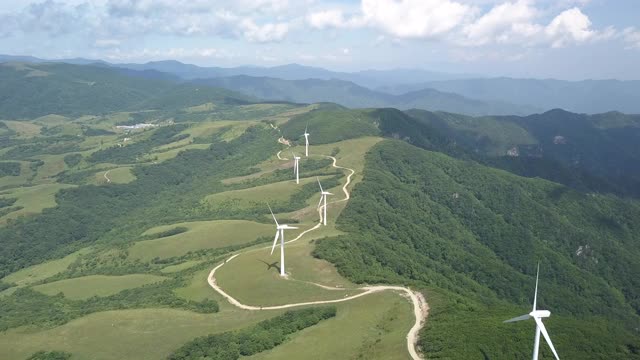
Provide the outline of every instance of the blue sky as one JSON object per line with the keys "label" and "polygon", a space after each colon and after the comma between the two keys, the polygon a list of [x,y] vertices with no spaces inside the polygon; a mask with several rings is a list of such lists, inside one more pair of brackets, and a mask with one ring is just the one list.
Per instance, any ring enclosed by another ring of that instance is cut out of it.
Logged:
{"label": "blue sky", "polygon": [[141,62],[170,59],[207,66],[261,65],[266,66],[295,63],[349,71],[366,69],[417,68],[439,71],[485,75],[569,79],[603,78],[640,79],[640,6],[639,0],[360,0],[356,1],[268,0],[18,0],[0,3],[0,53],[51,58],[80,57],[102,59],[112,62]]}

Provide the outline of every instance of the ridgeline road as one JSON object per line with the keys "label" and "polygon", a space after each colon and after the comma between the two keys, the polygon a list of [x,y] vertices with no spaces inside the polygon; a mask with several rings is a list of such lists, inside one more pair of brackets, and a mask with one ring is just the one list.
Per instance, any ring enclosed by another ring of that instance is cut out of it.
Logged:
{"label": "ridgeline road", "polygon": [[[266,306],[262,307],[247,305],[241,303],[223,290],[217,283],[215,277],[216,271],[227,263],[243,253],[236,253],[222,263],[213,268],[209,274],[207,281],[212,288],[226,299],[233,305],[241,309],[252,311],[285,309],[290,308],[311,305],[315,305],[336,303],[348,301],[377,292],[390,290],[403,293],[412,302],[415,320],[414,324],[409,331],[406,337],[407,343],[407,349],[410,355],[413,360],[419,360],[424,358],[417,351],[417,344],[419,331],[423,326],[429,311],[429,307],[422,293],[400,286],[366,286],[357,289],[364,291],[358,294],[339,299],[286,304],[273,306]],[[325,156],[333,160],[332,167],[345,170],[350,171],[345,184],[342,188],[345,197],[327,204],[327,205],[350,200],[350,194],[347,188],[351,181],[352,176],[355,174],[355,170],[337,165],[337,159],[332,156]],[[313,227],[302,232],[295,238],[286,242],[287,243],[295,242],[301,238],[306,234],[319,228],[322,224],[322,207],[318,207],[320,215],[320,221]],[[290,146],[288,141],[281,137],[277,142]],[[276,156],[281,160],[288,160],[280,157],[280,151]],[[320,284],[313,284],[321,287],[328,288]]]}

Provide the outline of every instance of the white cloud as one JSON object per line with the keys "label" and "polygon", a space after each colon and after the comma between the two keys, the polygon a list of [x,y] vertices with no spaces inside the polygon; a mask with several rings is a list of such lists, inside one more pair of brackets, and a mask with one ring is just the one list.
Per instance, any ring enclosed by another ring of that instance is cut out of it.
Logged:
{"label": "white cloud", "polygon": [[245,18],[240,23],[240,27],[244,38],[252,42],[268,42],[281,41],[285,37],[289,30],[289,25],[286,23],[267,23],[263,25],[257,25],[251,18]]}
{"label": "white cloud", "polygon": [[[541,1],[531,0],[498,1],[486,0],[495,4],[483,14],[478,7],[467,5],[470,1],[455,0],[361,0],[360,11],[348,17],[340,7],[310,13],[307,17],[307,21],[310,26],[318,29],[367,27],[381,30],[381,36],[386,35],[396,39],[440,39],[457,45],[468,46],[498,45],[541,46],[563,47],[572,44],[612,38],[616,32],[614,28],[610,27],[600,31],[593,29],[590,19],[577,7],[573,7],[558,14],[545,25],[544,20],[558,3],[549,8],[539,8]],[[565,4],[587,4],[586,0],[568,0]]]}
{"label": "white cloud", "polygon": [[431,38],[447,33],[463,22],[463,20],[474,12],[474,8],[455,1],[443,0],[362,0],[361,5],[362,15],[365,23],[378,28],[396,37],[405,38]]}
{"label": "white cloud", "polygon": [[493,42],[504,43],[510,43],[534,36],[542,30],[543,27],[532,22],[538,16],[538,12],[532,5],[530,1],[524,0],[520,0],[514,3],[508,2],[496,6],[473,22],[465,26],[462,30],[465,38],[464,43],[471,45],[482,45]]}
{"label": "white cloud", "polygon": [[553,19],[549,25],[545,29],[545,33],[548,35],[552,42],[552,47],[562,47],[567,43],[572,41],[577,42],[582,42],[593,39],[598,34],[595,30],[591,29],[591,22],[588,16],[586,16],[579,8],[573,8],[564,11]]}
{"label": "white cloud", "polygon": [[488,44],[504,44],[528,47],[537,46],[549,46],[557,48],[569,45],[612,38],[617,33],[613,27],[608,27],[600,31],[593,29],[591,21],[580,9],[576,7],[563,11],[552,19],[546,26],[539,21],[542,16],[542,11],[534,7],[535,2],[531,0],[519,0],[515,2],[507,2],[494,6],[491,10],[463,28],[462,32],[463,36],[458,42],[464,45],[478,46]]}
{"label": "white cloud", "polygon": [[341,10],[334,9],[334,10],[321,11],[312,13],[308,15],[308,21],[311,26],[318,29],[323,29],[332,27],[335,28],[340,28],[345,26],[346,22],[343,14]]}
{"label": "white cloud", "polygon": [[628,44],[627,48],[630,49],[640,49],[640,30],[639,30],[634,27],[627,27],[629,28],[625,28],[622,32],[622,37],[624,41]]}

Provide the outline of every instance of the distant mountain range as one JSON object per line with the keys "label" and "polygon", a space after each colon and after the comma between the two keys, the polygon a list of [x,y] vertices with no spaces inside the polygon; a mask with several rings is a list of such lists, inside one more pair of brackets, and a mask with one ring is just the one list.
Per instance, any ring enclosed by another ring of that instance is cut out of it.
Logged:
{"label": "distant mountain range", "polygon": [[[150,62],[143,64],[114,64],[98,60],[76,58],[52,61],[83,65],[116,67],[145,72],[146,76],[167,79],[169,74],[183,81],[195,81],[228,88],[261,98],[302,102],[332,101],[349,107],[397,107],[403,109],[416,108],[454,112],[472,115],[503,114],[524,115],[559,108],[580,113],[598,113],[610,111],[620,111],[626,113],[640,113],[640,81],[598,80],[575,81],[502,78],[480,78],[474,75],[441,73],[415,69],[369,70],[354,72],[336,72],[321,68],[292,64],[270,67],[245,66],[228,68],[220,67],[201,67],[172,60]],[[0,55],[0,62],[19,62],[38,63],[51,61],[28,56]]]}
{"label": "distant mountain range", "polygon": [[569,111],[592,114],[613,111],[618,111],[626,113],[640,113],[640,81],[600,80],[568,81],[548,79],[541,80],[535,79],[493,78],[482,79],[476,78],[416,83],[397,86],[384,86],[377,90],[395,94],[400,94],[426,88],[430,88],[445,92],[454,93],[484,101],[493,101],[498,100],[514,104],[527,105],[537,108],[549,109],[554,108],[561,108]]}
{"label": "distant mountain range", "polygon": [[67,64],[63,63],[12,63],[0,65],[0,119],[26,119],[52,114],[68,116],[77,116],[89,114],[97,115],[117,111],[153,109],[161,109],[173,103],[178,103],[182,106],[193,106],[211,102],[218,104],[239,103],[257,101],[242,94],[234,93],[228,90],[201,86],[195,84],[176,82],[175,76],[151,70],[143,71],[105,67]]}
{"label": "distant mountain range", "polygon": [[422,89],[399,95],[394,95],[369,89],[348,81],[334,79],[330,80],[313,79],[299,80],[286,80],[275,78],[240,75],[236,76],[193,80],[195,83],[228,89],[258,98],[269,100],[281,100],[300,103],[330,102],[353,108],[392,107],[404,110],[415,108],[454,112],[471,115],[503,115],[512,114],[521,115],[530,114],[542,110],[533,107],[516,105],[498,101],[480,101],[456,94],[444,92],[432,89]]}

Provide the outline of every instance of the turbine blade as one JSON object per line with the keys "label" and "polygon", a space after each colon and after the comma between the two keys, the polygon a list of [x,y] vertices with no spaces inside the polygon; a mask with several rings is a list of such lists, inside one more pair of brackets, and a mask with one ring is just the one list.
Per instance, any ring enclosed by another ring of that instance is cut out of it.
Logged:
{"label": "turbine blade", "polygon": [[559,357],[553,345],[545,327],[541,319],[536,317],[533,318],[536,322],[541,332],[552,351],[555,356],[556,359],[559,360]]}
{"label": "turbine blade", "polygon": [[318,176],[317,179],[319,186],[321,190],[322,193],[324,191],[322,187]]}
{"label": "turbine blade", "polygon": [[520,321],[527,320],[532,317],[528,314],[524,315],[507,320],[502,323],[508,323]]}
{"label": "turbine blade", "polygon": [[273,218],[277,226],[279,226],[279,225],[275,216],[271,208],[270,207],[270,206],[267,202],[268,207]]}
{"label": "turbine blade", "polygon": [[276,246],[280,231],[278,230],[277,229],[276,233],[272,247],[271,254],[272,255],[274,251],[275,247]]}
{"label": "turbine blade", "polygon": [[323,195],[321,195],[319,202],[317,206],[318,209],[321,205],[323,200]]}
{"label": "turbine blade", "polygon": [[537,267],[536,282],[534,296],[533,307],[533,311],[536,311],[537,303],[537,292],[538,286],[539,268],[539,261]]}

